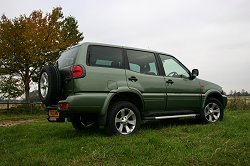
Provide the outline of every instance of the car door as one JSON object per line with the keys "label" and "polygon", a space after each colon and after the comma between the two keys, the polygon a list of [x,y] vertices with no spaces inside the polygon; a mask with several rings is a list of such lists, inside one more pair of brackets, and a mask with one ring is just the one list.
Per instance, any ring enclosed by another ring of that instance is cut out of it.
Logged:
{"label": "car door", "polygon": [[199,109],[201,105],[201,93],[200,84],[198,79],[194,78],[191,79],[191,76],[189,70],[176,59],[174,57],[167,55],[160,54],[159,56],[162,62],[164,71],[165,73],[165,77],[167,96],[167,100],[166,98],[167,103],[166,110],[169,111],[187,111],[187,112],[199,110]]}
{"label": "car door", "polygon": [[160,76],[154,53],[142,51],[127,49],[126,52],[128,63],[126,74],[128,87],[132,90],[139,92],[142,96],[144,101],[144,108],[145,114],[149,113],[166,111],[165,110],[166,100],[166,93],[165,80],[163,76]]}

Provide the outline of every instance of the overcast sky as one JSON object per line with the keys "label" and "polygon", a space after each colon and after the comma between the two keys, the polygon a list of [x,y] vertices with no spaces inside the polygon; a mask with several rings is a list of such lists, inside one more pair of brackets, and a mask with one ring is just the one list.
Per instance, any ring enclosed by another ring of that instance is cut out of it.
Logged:
{"label": "overcast sky", "polygon": [[9,18],[17,17],[22,14],[28,15],[34,10],[40,9],[44,12],[50,12],[55,7],[61,6],[65,16],[73,16],[78,20],[79,30],[83,33],[85,37],[84,41],[89,41],[144,48],[164,52],[173,55],[187,66],[190,70],[194,68],[198,68],[200,72],[199,78],[205,79],[216,83],[222,86],[226,91],[244,89],[250,92],[250,0],[80,0],[71,1],[67,0],[0,0],[0,15],[4,14]]}

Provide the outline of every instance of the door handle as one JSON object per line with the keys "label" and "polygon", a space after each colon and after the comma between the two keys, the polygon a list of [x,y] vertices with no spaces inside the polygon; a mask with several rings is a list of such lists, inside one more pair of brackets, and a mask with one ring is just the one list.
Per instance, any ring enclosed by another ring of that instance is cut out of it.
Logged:
{"label": "door handle", "polygon": [[174,82],[170,79],[165,82],[168,84],[173,84]]}
{"label": "door handle", "polygon": [[138,80],[135,76],[131,76],[131,77],[127,79],[132,82],[136,82]]}

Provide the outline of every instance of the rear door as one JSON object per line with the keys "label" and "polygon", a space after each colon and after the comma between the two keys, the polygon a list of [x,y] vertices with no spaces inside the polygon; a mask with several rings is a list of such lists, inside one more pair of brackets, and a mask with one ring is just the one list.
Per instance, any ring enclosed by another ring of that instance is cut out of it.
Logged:
{"label": "rear door", "polygon": [[129,49],[127,49],[126,52],[128,60],[128,64],[126,72],[128,87],[133,90],[138,91],[142,94],[144,101],[145,111],[154,113],[155,112],[161,112],[165,110],[166,98],[166,90],[164,77],[159,75],[159,72],[154,53]]}
{"label": "rear door", "polygon": [[198,79],[190,79],[190,73],[187,68],[178,61],[178,60],[171,56],[165,55],[161,55],[160,53],[160,58],[162,62],[165,74],[165,78],[167,94],[167,111],[187,111],[199,110],[199,109],[201,105],[201,93],[200,84]]}
{"label": "rear door", "polygon": [[74,92],[73,79],[71,78],[71,74],[70,72],[73,64],[74,64],[79,51],[79,47],[81,46],[76,46],[62,53],[57,61],[57,63],[60,73],[62,82],[62,90],[63,98],[66,98],[68,95],[73,93]]}

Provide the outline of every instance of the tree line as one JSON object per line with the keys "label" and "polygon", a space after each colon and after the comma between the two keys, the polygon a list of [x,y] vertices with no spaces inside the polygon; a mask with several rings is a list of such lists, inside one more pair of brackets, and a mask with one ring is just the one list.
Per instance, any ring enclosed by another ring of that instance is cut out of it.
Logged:
{"label": "tree line", "polygon": [[59,56],[60,52],[78,43],[83,40],[83,33],[79,32],[78,27],[78,22],[74,17],[70,16],[64,17],[61,7],[56,7],[49,13],[45,13],[40,10],[35,10],[29,15],[21,15],[13,19],[8,18],[5,14],[2,15],[0,21],[0,98],[15,98],[24,94],[26,102],[29,102],[30,98],[30,82],[38,82],[39,73],[43,65],[54,62]]}
{"label": "tree line", "polygon": [[229,96],[250,96],[250,93],[244,89],[240,90],[242,91],[230,90],[230,91],[228,95]]}

